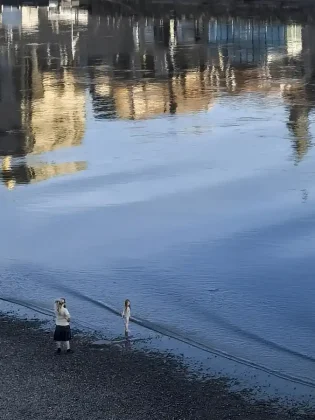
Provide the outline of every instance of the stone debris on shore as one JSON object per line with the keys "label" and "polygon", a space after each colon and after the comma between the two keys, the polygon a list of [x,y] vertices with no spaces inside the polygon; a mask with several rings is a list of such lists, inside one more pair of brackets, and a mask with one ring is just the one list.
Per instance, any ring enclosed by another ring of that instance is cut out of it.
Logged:
{"label": "stone debris on shore", "polygon": [[74,355],[55,355],[52,335],[39,328],[37,323],[0,316],[0,335],[1,339],[0,354],[1,379],[0,386],[0,420],[7,420],[87,420],[152,420],[156,419],[179,420],[233,420],[237,419],[264,420],[308,420],[315,419],[315,412],[300,414],[298,410],[281,408],[270,402],[259,401],[252,403],[241,394],[230,392],[225,381],[217,379],[191,379],[187,374],[187,369],[174,358],[157,353],[148,355],[143,351],[130,350],[108,345],[102,346],[102,351],[98,351],[96,346],[91,346],[87,339],[80,337],[73,340]]}

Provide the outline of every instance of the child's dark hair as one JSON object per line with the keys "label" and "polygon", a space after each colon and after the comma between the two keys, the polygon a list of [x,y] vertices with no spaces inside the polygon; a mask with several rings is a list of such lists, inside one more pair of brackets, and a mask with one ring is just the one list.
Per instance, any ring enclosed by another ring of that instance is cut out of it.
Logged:
{"label": "child's dark hair", "polygon": [[128,306],[128,302],[130,305],[130,301],[131,300],[127,299],[125,301],[125,308],[129,307]]}

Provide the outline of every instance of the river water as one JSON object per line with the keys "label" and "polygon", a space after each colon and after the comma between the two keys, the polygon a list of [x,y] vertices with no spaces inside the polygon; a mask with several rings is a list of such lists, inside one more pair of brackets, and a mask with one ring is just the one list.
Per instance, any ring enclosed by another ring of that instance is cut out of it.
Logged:
{"label": "river water", "polygon": [[313,149],[315,92],[314,75],[315,66],[314,25],[297,23],[283,24],[273,18],[267,21],[241,18],[191,17],[156,19],[91,13],[68,4],[57,7],[3,7],[0,16],[0,145],[1,187],[0,297],[47,311],[57,296],[66,295],[74,318],[111,336],[121,334],[122,322],[114,311],[121,311],[125,297],[132,301],[132,312],[148,330],[135,325],[132,333],[145,338],[152,331],[168,335],[281,375],[315,385],[315,357],[314,336],[315,314],[314,248],[315,240],[315,154]]}

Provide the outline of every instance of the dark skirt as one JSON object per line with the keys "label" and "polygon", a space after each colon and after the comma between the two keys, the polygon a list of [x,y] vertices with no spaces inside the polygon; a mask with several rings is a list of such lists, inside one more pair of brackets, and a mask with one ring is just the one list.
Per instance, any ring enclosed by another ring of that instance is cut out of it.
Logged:
{"label": "dark skirt", "polygon": [[59,341],[61,342],[66,341],[70,341],[72,337],[71,336],[71,331],[70,326],[62,326],[56,325],[55,331],[54,334],[54,341]]}

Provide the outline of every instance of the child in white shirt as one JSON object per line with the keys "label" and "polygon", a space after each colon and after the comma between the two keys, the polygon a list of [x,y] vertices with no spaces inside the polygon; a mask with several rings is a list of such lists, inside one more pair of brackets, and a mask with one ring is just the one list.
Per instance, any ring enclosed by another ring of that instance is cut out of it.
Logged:
{"label": "child in white shirt", "polygon": [[128,299],[125,300],[124,308],[122,314],[123,319],[124,317],[125,329],[125,334],[128,334],[129,332],[129,321],[131,314],[131,309],[130,300]]}

